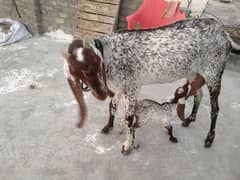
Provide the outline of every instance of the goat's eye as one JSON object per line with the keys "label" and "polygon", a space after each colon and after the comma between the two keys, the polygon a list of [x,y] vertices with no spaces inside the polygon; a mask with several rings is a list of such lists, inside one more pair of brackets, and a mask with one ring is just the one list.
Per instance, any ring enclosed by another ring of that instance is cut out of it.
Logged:
{"label": "goat's eye", "polygon": [[79,79],[80,87],[83,91],[88,92],[86,91],[90,91],[90,90],[86,83]]}

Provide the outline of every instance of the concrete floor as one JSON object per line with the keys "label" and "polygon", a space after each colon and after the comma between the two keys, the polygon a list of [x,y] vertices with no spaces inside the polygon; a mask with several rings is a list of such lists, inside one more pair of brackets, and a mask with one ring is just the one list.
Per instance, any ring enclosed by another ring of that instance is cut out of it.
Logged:
{"label": "concrete floor", "polygon": [[[209,115],[210,111],[208,95],[205,88],[205,94],[196,123],[186,129],[181,126],[178,120],[174,126],[174,133],[179,139],[179,144],[171,144],[160,127],[160,123],[154,121],[137,132],[137,141],[141,146],[139,150],[135,151],[129,156],[125,157],[120,153],[121,145],[126,135],[118,135],[115,129],[108,137],[99,133],[108,118],[108,102],[100,102],[96,100],[89,94],[85,95],[89,110],[88,121],[83,129],[75,128],[77,108],[72,95],[62,71],[63,59],[59,52],[65,49],[66,43],[53,41],[42,37],[36,38],[7,47],[0,50],[0,100],[0,112],[1,116],[0,127],[0,180],[40,180],[51,179],[65,180],[70,179],[95,180],[131,179],[135,177],[139,179],[167,179],[172,180],[181,178],[186,180],[190,179],[223,180],[238,180],[240,176],[240,159],[239,155],[240,149],[240,123],[239,119],[240,105],[240,73],[227,70],[224,75],[222,93],[220,99],[220,112],[217,127],[216,139],[211,149],[203,148],[203,142],[209,127],[210,122]],[[163,86],[159,85],[144,87],[140,97],[149,97],[162,101],[168,96],[172,95],[172,91],[180,84],[175,83]],[[121,108],[117,121],[123,116],[123,108]],[[30,85],[36,85],[35,89],[30,88]]]}
{"label": "concrete floor", "polygon": [[[120,152],[122,143],[125,139],[125,135],[119,135],[115,128],[110,135],[105,136],[100,133],[101,128],[105,125],[108,117],[108,106],[109,100],[102,102],[96,100],[87,92],[85,96],[89,111],[87,122],[83,129],[76,129],[77,107],[62,71],[63,59],[60,52],[66,49],[67,43],[43,37],[35,38],[6,47],[0,49],[0,180],[125,180],[135,179],[144,180],[148,179],[155,180],[163,179],[168,180],[177,180],[181,179],[188,180],[240,180],[240,123],[239,119],[240,111],[240,71],[235,67],[235,72],[231,70],[226,70],[223,77],[222,92],[220,99],[220,111],[216,131],[216,137],[212,147],[208,149],[204,149],[203,142],[210,125],[210,111],[207,88],[204,88],[204,96],[196,122],[188,128],[183,128],[177,120],[174,126],[174,134],[178,137],[179,143],[175,144],[170,143],[165,133],[160,126],[160,122],[154,121],[137,131],[136,140],[141,147],[128,156],[123,156]],[[161,101],[172,95],[174,90],[182,81],[171,84],[147,86],[141,91],[141,98],[148,97]],[[116,125],[123,116],[123,109],[121,104],[117,118]],[[188,113],[192,103],[188,102],[187,107]],[[234,63],[238,60],[240,56],[234,56]],[[30,88],[31,84],[36,88]]]}
{"label": "concrete floor", "polygon": [[232,2],[230,3],[225,3],[219,2],[222,0],[208,0],[208,3],[205,9],[205,15],[209,17],[213,17],[216,16],[225,25],[240,25],[240,0],[232,0]]}
{"label": "concrete floor", "polygon": [[[207,5],[203,13],[203,17],[208,17],[215,18],[225,25],[234,25],[240,27],[240,0],[232,0],[232,3],[221,3],[220,0],[209,0]],[[227,68],[237,72],[240,72],[240,65],[239,56],[232,54],[232,56],[230,60],[230,63],[227,64]]]}

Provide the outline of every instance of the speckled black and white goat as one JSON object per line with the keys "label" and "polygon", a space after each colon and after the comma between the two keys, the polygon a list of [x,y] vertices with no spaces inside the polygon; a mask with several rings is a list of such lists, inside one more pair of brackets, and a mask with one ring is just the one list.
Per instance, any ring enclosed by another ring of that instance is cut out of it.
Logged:
{"label": "speckled black and white goat", "polygon": [[[128,138],[134,136],[132,132],[135,108],[140,90],[142,85],[171,82],[183,78],[187,78],[190,84],[194,84],[194,89],[191,94],[198,100],[202,85],[206,84],[209,90],[211,106],[211,124],[210,129],[205,140],[205,146],[210,147],[215,136],[215,126],[219,110],[218,103],[218,97],[220,93],[222,75],[228,58],[231,51],[239,52],[240,48],[236,45],[224,31],[223,26],[213,19],[193,19],[178,22],[174,24],[156,29],[123,31],[106,35],[99,39],[92,40],[89,44],[89,47],[84,46],[82,40],[75,40],[70,44],[66,58],[67,60],[64,66],[66,76],[80,107],[81,117],[79,126],[81,126],[85,120],[86,108],[82,94],[81,86],[83,83],[87,85],[94,96],[100,100],[105,100],[108,96],[112,98],[110,104],[110,115],[108,123],[101,131],[106,134],[113,128],[113,123],[115,114],[120,97],[124,96],[126,107],[125,119],[128,123]],[[196,106],[190,118],[192,121],[196,116]],[[131,147],[123,147],[123,153],[128,152]]]}

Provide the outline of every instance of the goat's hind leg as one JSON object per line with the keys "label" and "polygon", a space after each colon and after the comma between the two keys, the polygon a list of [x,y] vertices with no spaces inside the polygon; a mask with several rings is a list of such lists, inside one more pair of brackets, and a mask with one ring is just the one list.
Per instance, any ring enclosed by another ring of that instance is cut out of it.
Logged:
{"label": "goat's hind leg", "polygon": [[215,137],[215,130],[216,122],[218,115],[219,110],[218,99],[220,92],[220,85],[218,86],[213,86],[215,87],[209,86],[208,87],[210,95],[211,111],[211,122],[210,131],[209,131],[205,140],[205,147],[211,147],[211,145]]}
{"label": "goat's hind leg", "polygon": [[196,117],[199,107],[200,104],[202,99],[202,89],[201,89],[204,84],[205,84],[205,80],[203,76],[199,74],[197,74],[195,78],[191,80],[190,89],[189,93],[186,98],[190,97],[190,96],[194,95],[194,102],[192,112],[190,116],[184,120],[183,124],[181,124],[185,127],[189,126],[190,123],[195,121]]}
{"label": "goat's hind leg", "polygon": [[195,121],[196,120],[196,116],[201,102],[203,96],[202,89],[201,87],[196,93],[194,96],[194,100],[193,107],[191,114],[186,118],[182,124],[182,126],[187,127],[188,127],[190,123]]}

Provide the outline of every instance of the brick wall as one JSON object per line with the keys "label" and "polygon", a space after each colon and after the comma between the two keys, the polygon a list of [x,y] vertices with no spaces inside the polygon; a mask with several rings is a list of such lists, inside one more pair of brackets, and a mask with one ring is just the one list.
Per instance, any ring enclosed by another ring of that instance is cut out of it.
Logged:
{"label": "brick wall", "polygon": [[[18,20],[27,25],[31,32],[36,33],[41,33],[50,31],[58,29],[62,29],[64,32],[74,34],[79,34],[79,29],[75,27],[80,24],[79,21],[79,14],[77,20],[76,15],[83,4],[83,0],[15,0],[22,18],[19,18],[12,0],[0,0],[0,18],[4,18],[9,17]],[[122,29],[127,27],[125,17],[130,14],[136,11],[136,10],[144,0],[122,0],[117,29]],[[110,9],[108,15],[106,14],[103,20],[106,21],[105,26],[108,24],[113,24],[114,19],[111,11],[118,11],[115,9]],[[92,2],[105,2],[109,4],[109,6],[116,4],[115,2],[118,2],[118,0],[95,0]],[[96,21],[93,19],[94,14],[91,15],[93,16],[89,17],[91,21]],[[102,22],[102,17],[97,17],[97,21],[101,20]],[[89,26],[90,29],[95,28],[95,24],[94,27]],[[88,0],[89,4],[93,0]],[[108,10],[106,8],[106,13]]]}
{"label": "brick wall", "polygon": [[42,17],[41,22],[42,20],[42,28],[44,32],[49,31],[51,31],[57,29],[62,29],[64,32],[69,33],[74,33],[75,27],[75,15],[77,8],[77,1],[79,0],[39,0],[40,2],[40,6]]}
{"label": "brick wall", "polygon": [[19,18],[14,5],[13,4],[12,0],[0,0],[0,18],[10,18],[18,20],[27,25],[30,31],[34,33],[41,33],[50,31],[58,29],[62,29],[65,33],[73,33],[75,28],[75,14],[77,7],[77,0],[16,0],[17,6],[20,12],[21,18]]}
{"label": "brick wall", "polygon": [[0,0],[0,18],[10,18],[21,21],[23,23],[27,25],[30,31],[34,32],[38,32],[38,27],[36,22],[36,18],[35,9],[34,0],[16,0],[21,17],[21,18],[19,17],[17,13],[14,5],[12,0]]}

